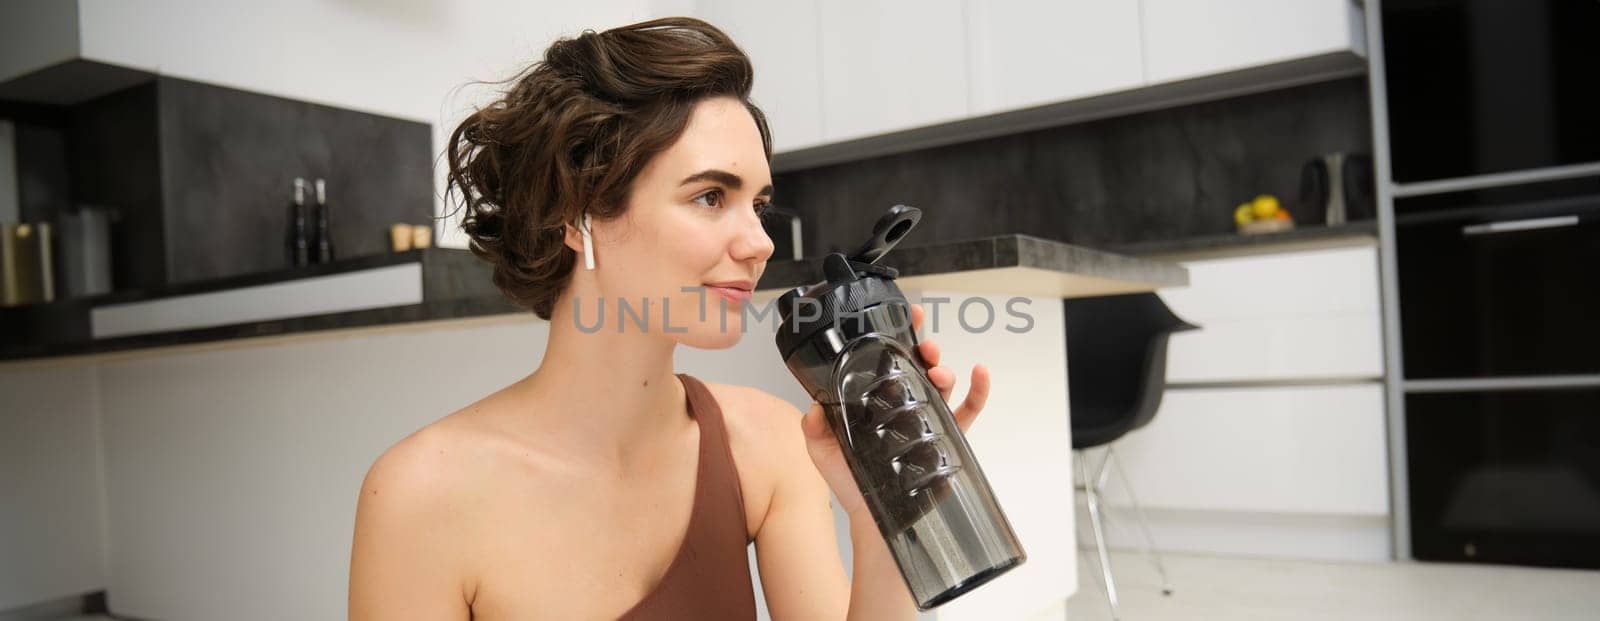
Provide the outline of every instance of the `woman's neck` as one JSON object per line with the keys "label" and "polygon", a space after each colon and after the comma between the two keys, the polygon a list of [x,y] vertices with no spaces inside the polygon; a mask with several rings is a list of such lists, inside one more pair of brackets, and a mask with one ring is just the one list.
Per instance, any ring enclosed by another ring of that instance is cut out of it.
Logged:
{"label": "woman's neck", "polygon": [[684,387],[674,376],[673,354],[676,343],[663,335],[648,332],[631,323],[618,326],[608,318],[597,330],[589,319],[580,330],[568,301],[557,304],[551,318],[548,344],[540,367],[523,381],[527,394],[538,406],[541,428],[572,449],[626,468],[636,456],[651,452],[640,450],[660,445],[660,438],[672,431],[681,430],[687,420]]}

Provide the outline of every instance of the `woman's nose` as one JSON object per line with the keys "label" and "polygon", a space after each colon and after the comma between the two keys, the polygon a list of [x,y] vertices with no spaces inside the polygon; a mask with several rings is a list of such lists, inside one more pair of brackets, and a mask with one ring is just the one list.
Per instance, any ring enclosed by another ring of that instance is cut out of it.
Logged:
{"label": "woman's nose", "polygon": [[752,212],[748,217],[741,219],[740,230],[730,249],[733,258],[742,261],[767,261],[775,251],[775,246],[762,224],[762,218]]}

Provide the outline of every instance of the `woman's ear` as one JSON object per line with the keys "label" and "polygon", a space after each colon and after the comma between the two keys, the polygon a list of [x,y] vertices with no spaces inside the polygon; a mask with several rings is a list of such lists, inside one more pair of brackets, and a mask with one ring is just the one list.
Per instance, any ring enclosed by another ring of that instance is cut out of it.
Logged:
{"label": "woman's ear", "polygon": [[569,223],[564,226],[564,237],[563,241],[565,246],[577,253],[583,253],[583,237],[581,227],[581,215],[578,223]]}
{"label": "woman's ear", "polygon": [[595,264],[591,224],[591,218],[586,212],[576,225],[570,224],[566,225],[564,239],[564,244],[582,257],[586,269],[591,270],[595,269]]}

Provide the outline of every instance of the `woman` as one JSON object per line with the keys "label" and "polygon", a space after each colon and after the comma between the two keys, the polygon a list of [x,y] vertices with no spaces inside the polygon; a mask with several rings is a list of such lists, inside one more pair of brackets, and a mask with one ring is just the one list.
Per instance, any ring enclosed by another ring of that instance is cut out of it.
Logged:
{"label": "woman", "polygon": [[[535,373],[401,440],[374,463],[360,492],[351,573],[351,619],[467,619],[751,618],[755,611],[745,546],[754,541],[768,609],[776,619],[893,619],[914,617],[913,603],[815,403],[804,416],[784,401],[754,389],[698,381],[672,372],[674,347],[727,348],[740,338],[744,304],[774,249],[759,220],[771,196],[770,139],[762,114],[749,100],[751,63],[724,33],[696,19],[664,19],[558,41],[500,99],[467,118],[454,132],[448,151],[449,183],[465,202],[464,226],[476,255],[492,264],[494,281],[510,298],[551,322],[546,353]],[[850,519],[855,581],[847,580],[837,550],[829,489]],[[990,383],[981,365],[956,416],[964,429],[981,409]],[[666,305],[620,319],[614,304],[647,299]],[[936,365],[928,374],[947,399],[955,374]],[[920,354],[935,366],[938,348],[924,341]]]}

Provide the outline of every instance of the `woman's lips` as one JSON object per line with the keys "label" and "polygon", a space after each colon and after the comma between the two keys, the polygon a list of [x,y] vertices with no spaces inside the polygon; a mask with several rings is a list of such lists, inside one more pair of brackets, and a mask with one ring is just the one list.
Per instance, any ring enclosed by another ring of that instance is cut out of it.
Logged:
{"label": "woman's lips", "polygon": [[707,290],[735,303],[743,303],[747,301],[751,298],[752,292],[748,290],[739,288],[710,285],[704,285]]}

